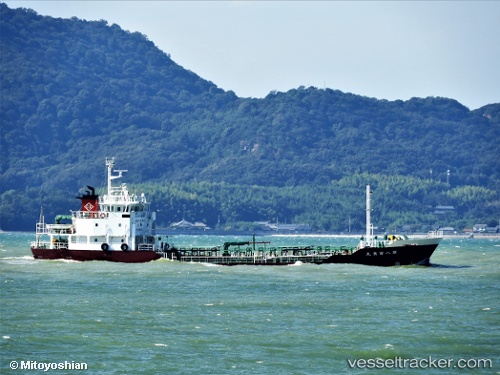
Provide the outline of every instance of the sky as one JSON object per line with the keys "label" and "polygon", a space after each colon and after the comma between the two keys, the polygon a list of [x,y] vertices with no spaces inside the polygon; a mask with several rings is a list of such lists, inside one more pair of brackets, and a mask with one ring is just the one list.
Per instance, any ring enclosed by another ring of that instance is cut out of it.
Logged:
{"label": "sky", "polygon": [[390,100],[435,96],[455,99],[472,110],[493,103],[500,103],[500,1],[223,1],[31,1],[1,0],[11,8],[30,8],[43,15],[65,18],[75,17],[88,20],[105,20],[126,30],[143,34],[178,64],[227,91],[231,90],[241,97],[263,98],[272,90],[284,92],[301,86],[334,89],[359,95]]}

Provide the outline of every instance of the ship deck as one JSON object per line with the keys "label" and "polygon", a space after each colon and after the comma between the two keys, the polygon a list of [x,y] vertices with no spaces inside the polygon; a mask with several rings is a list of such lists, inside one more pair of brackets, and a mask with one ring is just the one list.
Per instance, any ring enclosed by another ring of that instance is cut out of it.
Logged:
{"label": "ship deck", "polygon": [[321,264],[329,256],[323,255],[321,256],[280,256],[276,257],[256,256],[183,256],[179,259],[174,258],[173,260],[184,262],[191,262],[212,264],[225,265],[289,265],[299,263],[308,263]]}
{"label": "ship deck", "polygon": [[163,252],[162,256],[167,259],[184,262],[192,262],[225,265],[289,265],[299,263],[307,263],[320,264],[333,255],[347,255],[352,254],[353,249],[344,247],[336,249],[317,247],[294,247],[262,248],[256,249],[248,248],[223,250],[219,248],[171,248]]}

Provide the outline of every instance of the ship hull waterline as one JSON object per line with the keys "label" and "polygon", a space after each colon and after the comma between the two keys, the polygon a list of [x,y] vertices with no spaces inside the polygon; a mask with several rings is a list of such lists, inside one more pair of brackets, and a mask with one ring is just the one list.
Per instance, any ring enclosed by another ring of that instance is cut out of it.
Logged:
{"label": "ship hull waterline", "polygon": [[55,260],[62,259],[80,261],[105,261],[129,263],[142,263],[152,261],[161,258],[161,255],[153,251],[123,251],[81,250],[57,249],[36,248],[32,246],[31,250],[35,259]]}
{"label": "ship hull waterline", "polygon": [[425,245],[407,245],[382,248],[368,247],[360,249],[351,254],[338,254],[325,257],[311,256],[290,256],[262,257],[244,256],[240,257],[226,256],[176,256],[175,249],[169,250],[165,255],[166,258],[176,261],[213,264],[226,266],[247,265],[255,266],[260,265],[276,266],[279,265],[293,265],[298,263],[311,264],[356,264],[387,267],[392,266],[402,266],[413,265],[430,266],[430,257],[439,244],[427,244]]}

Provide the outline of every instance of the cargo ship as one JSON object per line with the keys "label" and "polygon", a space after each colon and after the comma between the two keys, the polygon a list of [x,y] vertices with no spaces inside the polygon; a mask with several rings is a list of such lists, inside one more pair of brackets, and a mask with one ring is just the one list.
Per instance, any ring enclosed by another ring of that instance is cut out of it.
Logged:
{"label": "cargo ship", "polygon": [[126,169],[113,171],[114,165],[114,158],[106,158],[107,176],[107,193],[100,197],[92,186],[87,186],[86,192],[77,198],[81,201],[80,210],[71,211],[71,215],[57,215],[52,225],[45,222],[42,206],[39,221],[36,225],[36,239],[31,245],[31,251],[35,259],[67,259],[81,261],[101,260],[117,262],[136,263],[148,262],[162,257],[162,252],[157,248],[161,243],[161,237],[155,236],[155,212],[150,212],[150,205],[143,193],[139,196],[129,192],[125,183],[113,187],[112,181],[121,178]]}
{"label": "cargo ship", "polygon": [[169,244],[168,238],[156,235],[156,213],[150,210],[150,204],[143,193],[139,196],[129,192],[125,182],[115,187],[112,180],[121,178],[126,170],[113,170],[115,162],[113,158],[106,158],[107,176],[107,194],[99,196],[91,185],[77,198],[81,201],[80,210],[70,211],[71,215],[57,215],[53,224],[46,224],[42,207],[39,221],[36,225],[36,239],[31,245],[31,251],[35,259],[66,259],[80,261],[100,260],[117,262],[140,263],[164,258],[174,261],[207,263],[221,265],[288,265],[304,263],[322,264],[335,263],[350,263],[379,266],[418,265],[429,265],[431,256],[441,241],[442,234],[434,232],[426,238],[410,239],[403,235],[386,235],[381,239],[374,235],[370,214],[370,186],[366,186],[366,234],[356,247],[304,246],[286,246],[274,247],[268,242],[256,241],[254,235],[252,240],[228,242],[218,246],[182,248]]}
{"label": "cargo ship", "polygon": [[269,242],[257,242],[254,235],[251,241],[226,242],[222,246],[187,248],[171,246],[167,244],[163,249],[163,257],[173,261],[206,263],[231,266],[236,265],[288,265],[304,263],[322,264],[337,263],[350,263],[377,266],[430,265],[430,258],[442,239],[442,232],[431,232],[425,238],[411,239],[404,235],[384,235],[382,239],[374,235],[374,229],[371,223],[371,194],[370,185],[366,186],[366,234],[356,247],[311,246],[288,246],[272,247]]}

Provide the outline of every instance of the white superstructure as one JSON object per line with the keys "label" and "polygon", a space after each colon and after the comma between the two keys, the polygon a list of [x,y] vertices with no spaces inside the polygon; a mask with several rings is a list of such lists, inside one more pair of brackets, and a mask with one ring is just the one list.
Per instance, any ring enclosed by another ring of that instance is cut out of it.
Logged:
{"label": "white superstructure", "polygon": [[[125,170],[119,170],[113,171],[114,163],[114,158],[106,158],[107,172],[107,193],[102,196],[96,195],[94,189],[88,185],[87,193],[78,198],[82,201],[80,210],[71,211],[71,216],[57,216],[55,224],[46,224],[42,214],[36,229],[36,240],[35,247],[43,247],[49,249],[89,250],[112,251],[156,250],[155,226],[156,214],[150,211],[150,206],[144,194],[136,195],[129,192],[125,183],[113,187],[112,181],[121,178]],[[71,219],[71,223],[65,224],[59,222],[66,219]]]}

